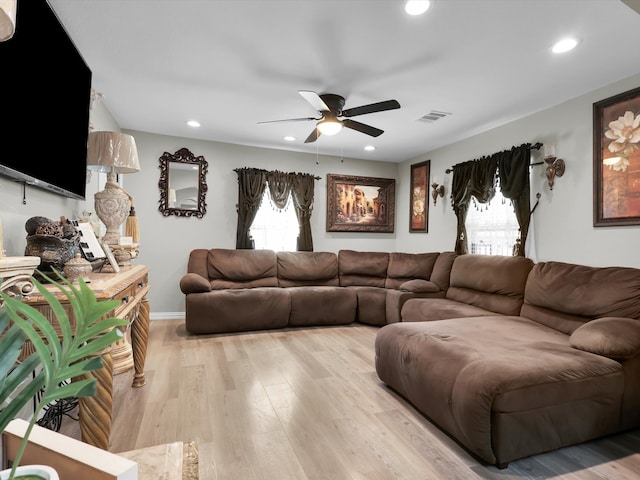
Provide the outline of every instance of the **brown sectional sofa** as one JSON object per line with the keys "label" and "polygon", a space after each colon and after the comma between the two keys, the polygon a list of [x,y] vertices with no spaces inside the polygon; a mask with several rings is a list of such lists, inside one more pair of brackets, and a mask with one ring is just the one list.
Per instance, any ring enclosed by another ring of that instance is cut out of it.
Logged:
{"label": "brown sectional sofa", "polygon": [[415,297],[444,297],[455,255],[451,252],[415,254],[395,252],[360,252],[344,249],[337,253],[325,252],[275,252],[268,250],[239,250],[214,248],[210,249],[196,249],[190,252],[186,274],[180,279],[180,287],[185,296],[186,330],[195,334],[210,334],[289,327],[349,324],[355,321],[377,326],[400,321],[400,309],[407,299]]}
{"label": "brown sectional sofa", "polygon": [[514,460],[640,426],[640,269],[617,267],[599,268],[556,262],[531,263],[516,257],[489,257],[465,255],[456,258],[451,273],[451,284],[444,299],[408,299],[401,311],[403,322],[384,326],[377,333],[375,348],[376,369],[380,379],[480,459],[503,468]]}
{"label": "brown sectional sofa", "polygon": [[191,251],[187,273],[179,282],[186,299],[186,329],[193,333],[216,333],[288,327],[348,324],[357,321],[379,327],[375,344],[375,364],[379,378],[481,460],[504,469],[510,461],[640,426],[640,269],[619,267],[599,268],[556,262],[534,263],[526,258],[473,255],[456,256],[453,252],[414,254],[342,250],[336,254],[325,252],[284,252],[214,249]]}

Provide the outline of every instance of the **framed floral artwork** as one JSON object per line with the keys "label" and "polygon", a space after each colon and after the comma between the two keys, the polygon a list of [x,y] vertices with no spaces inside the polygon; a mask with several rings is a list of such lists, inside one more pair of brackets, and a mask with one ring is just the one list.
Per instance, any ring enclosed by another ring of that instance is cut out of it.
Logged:
{"label": "framed floral artwork", "polygon": [[428,232],[428,219],[429,207],[428,196],[430,172],[430,159],[423,162],[411,165],[410,178],[409,226],[409,232]]}
{"label": "framed floral artwork", "polygon": [[395,179],[327,174],[327,211],[326,232],[374,232],[393,233],[395,217]]}
{"label": "framed floral artwork", "polygon": [[593,104],[593,123],[594,201],[594,227],[640,225],[640,87],[603,100]]}

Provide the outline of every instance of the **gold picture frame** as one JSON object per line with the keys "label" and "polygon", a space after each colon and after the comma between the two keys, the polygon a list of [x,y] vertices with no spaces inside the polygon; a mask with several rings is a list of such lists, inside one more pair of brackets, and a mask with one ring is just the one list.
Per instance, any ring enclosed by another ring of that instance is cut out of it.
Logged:
{"label": "gold picture frame", "polygon": [[393,233],[395,220],[395,179],[371,177],[327,174],[327,209],[326,232],[372,232]]}

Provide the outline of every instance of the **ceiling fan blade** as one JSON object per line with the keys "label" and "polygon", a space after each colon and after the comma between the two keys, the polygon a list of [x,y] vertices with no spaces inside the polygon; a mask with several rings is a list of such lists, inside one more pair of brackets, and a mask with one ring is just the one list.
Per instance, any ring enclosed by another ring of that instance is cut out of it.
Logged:
{"label": "ceiling fan blade", "polygon": [[390,110],[396,109],[400,108],[400,104],[395,100],[389,100],[362,106],[351,108],[343,111],[341,116],[351,117],[371,113]]}
{"label": "ceiling fan blade", "polygon": [[321,134],[320,130],[317,128],[315,128],[307,138],[304,143],[310,143],[314,142],[318,139]]}
{"label": "ceiling fan blade", "polygon": [[259,124],[277,123],[286,122],[298,122],[303,121],[318,120],[320,120],[313,117],[304,117],[302,118],[283,119],[281,120],[263,121],[257,123]]}
{"label": "ceiling fan blade", "polygon": [[322,99],[316,92],[301,90],[297,92],[316,109],[320,112],[326,111],[330,111],[330,109]]}
{"label": "ceiling fan blade", "polygon": [[375,137],[381,135],[385,131],[350,119],[341,120],[344,127],[353,129],[362,133]]}

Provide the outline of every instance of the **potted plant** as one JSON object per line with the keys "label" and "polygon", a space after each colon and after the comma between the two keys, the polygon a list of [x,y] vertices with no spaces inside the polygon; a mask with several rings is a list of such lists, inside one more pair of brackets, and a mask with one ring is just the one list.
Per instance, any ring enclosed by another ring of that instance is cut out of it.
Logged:
{"label": "potted plant", "polygon": [[[34,285],[51,307],[61,333],[57,333],[53,325],[39,310],[0,291],[3,303],[0,309],[0,347],[0,405],[8,402],[0,412],[0,434],[37,392],[41,392],[34,412],[13,462],[11,469],[0,473],[0,479],[29,478],[42,478],[38,477],[16,477],[17,469],[28,442],[28,438],[40,413],[46,405],[64,398],[94,396],[97,390],[96,379],[87,376],[88,372],[103,368],[101,352],[123,336],[119,327],[128,324],[125,320],[108,316],[119,304],[117,300],[99,301],[81,277],[75,285],[54,270],[59,281],[40,272],[43,278],[52,284],[68,299],[73,315],[73,322],[54,294],[35,278],[31,277]],[[21,362],[17,363],[27,339],[32,345],[34,352]]]}

